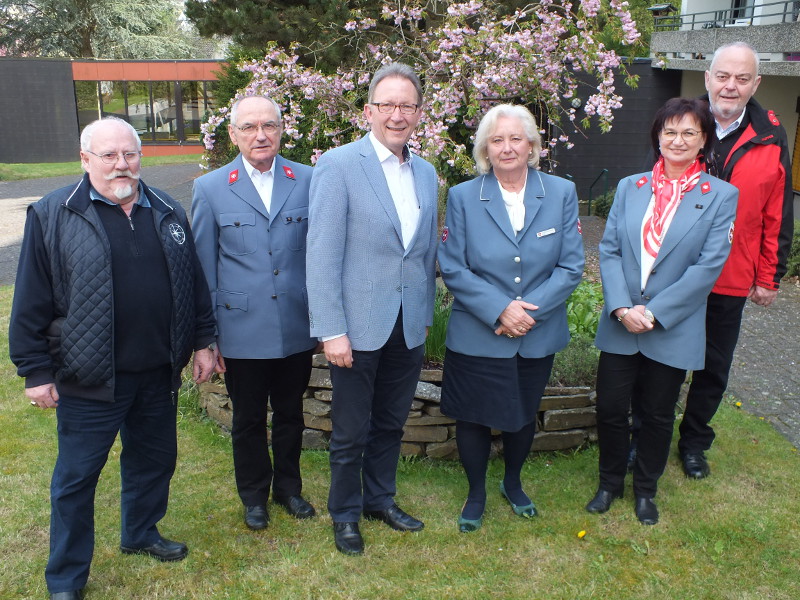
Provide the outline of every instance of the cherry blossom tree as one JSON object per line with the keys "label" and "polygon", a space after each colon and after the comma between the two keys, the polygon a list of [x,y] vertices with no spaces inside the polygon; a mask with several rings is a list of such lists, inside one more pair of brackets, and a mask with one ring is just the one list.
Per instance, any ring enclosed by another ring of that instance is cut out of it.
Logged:
{"label": "cherry blossom tree", "polygon": [[[345,23],[340,39],[359,60],[331,75],[301,64],[298,59],[314,49],[313,43],[305,49],[297,45],[286,51],[271,45],[263,59],[242,63],[239,68],[252,74],[252,81],[232,99],[260,92],[271,96],[283,107],[284,153],[296,160],[313,163],[324,150],[359,138],[368,127],[362,111],[371,74],[383,63],[402,60],[416,69],[425,85],[425,102],[418,131],[409,143],[413,148],[436,165],[444,179],[457,180],[474,168],[467,147],[482,113],[498,102],[518,102],[530,106],[543,125],[544,157],[557,145],[571,146],[594,121],[603,132],[611,129],[614,111],[623,105],[615,80],[621,72],[631,87],[636,78],[628,76],[620,56],[597,39],[600,25],[613,22],[623,45],[634,46],[640,37],[625,0],[539,0],[502,17],[489,1],[446,2],[429,0],[384,0],[380,21],[364,16]],[[229,106],[220,107],[204,125],[204,142],[211,158],[218,138],[223,139]]]}

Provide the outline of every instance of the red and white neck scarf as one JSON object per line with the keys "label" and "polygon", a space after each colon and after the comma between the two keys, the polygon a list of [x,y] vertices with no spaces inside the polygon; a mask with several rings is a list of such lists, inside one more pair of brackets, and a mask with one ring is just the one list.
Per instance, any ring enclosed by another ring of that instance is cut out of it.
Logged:
{"label": "red and white neck scarf", "polygon": [[702,170],[699,158],[696,159],[678,179],[668,179],[664,172],[664,159],[662,155],[652,170],[652,194],[653,210],[650,218],[645,220],[643,228],[643,249],[654,259],[658,255],[662,242],[674,214],[684,195],[696,186],[699,181]]}

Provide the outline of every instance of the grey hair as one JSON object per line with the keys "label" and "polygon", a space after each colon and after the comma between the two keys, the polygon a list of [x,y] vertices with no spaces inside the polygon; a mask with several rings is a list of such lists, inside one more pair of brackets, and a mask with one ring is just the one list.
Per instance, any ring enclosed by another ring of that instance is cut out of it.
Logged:
{"label": "grey hair", "polygon": [[742,41],[731,42],[717,48],[713,55],[709,68],[709,72],[713,71],[713,66],[722,52],[732,48],[739,48],[748,50],[753,54],[755,65],[755,76],[759,76],[759,67],[760,59],[758,53],[754,47],[747,43]]}
{"label": "grey hair", "polygon": [[237,125],[237,116],[239,104],[244,100],[251,98],[262,98],[270,102],[274,107],[277,117],[277,122],[282,124],[281,117],[282,113],[280,107],[275,100],[268,96],[259,94],[252,94],[254,95],[245,96],[235,101],[230,110],[230,124]]}
{"label": "grey hair", "polygon": [[87,152],[91,151],[91,141],[96,128],[102,123],[115,122],[127,128],[131,133],[136,142],[137,150],[141,152],[141,139],[133,126],[128,122],[120,118],[112,116],[107,116],[92,122],[85,127],[80,136],[80,149]]}
{"label": "grey hair", "polygon": [[500,117],[515,118],[521,122],[525,135],[533,147],[527,162],[529,167],[534,168],[538,167],[540,154],[542,147],[542,141],[535,118],[531,112],[523,105],[500,104],[493,107],[483,116],[476,132],[473,150],[473,155],[478,173],[483,174],[488,173],[491,169],[487,153],[488,140],[495,128],[497,121]]}
{"label": "grey hair", "polygon": [[400,77],[406,79],[411,82],[417,92],[418,100],[418,104],[421,104],[423,99],[423,88],[419,77],[411,67],[403,63],[396,62],[382,66],[373,76],[369,86],[368,95],[368,102],[373,103],[375,90],[378,84],[384,79],[391,77]]}

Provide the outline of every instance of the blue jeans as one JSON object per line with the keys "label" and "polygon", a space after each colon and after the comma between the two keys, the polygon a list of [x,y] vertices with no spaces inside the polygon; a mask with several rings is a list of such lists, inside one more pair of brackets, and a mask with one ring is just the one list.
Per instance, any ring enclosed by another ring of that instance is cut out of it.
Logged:
{"label": "blue jeans", "polygon": [[116,373],[115,402],[88,400],[72,396],[61,396],[56,410],[58,427],[58,455],[51,482],[50,555],[45,574],[48,589],[51,593],[81,589],[87,582],[94,546],[94,499],[98,478],[119,431],[123,449],[120,456],[121,476],[121,545],[134,548],[149,546],[161,538],[155,524],[166,514],[170,480],[174,472],[177,454],[176,425],[176,398],[171,388],[171,368],[165,367],[141,373]]}

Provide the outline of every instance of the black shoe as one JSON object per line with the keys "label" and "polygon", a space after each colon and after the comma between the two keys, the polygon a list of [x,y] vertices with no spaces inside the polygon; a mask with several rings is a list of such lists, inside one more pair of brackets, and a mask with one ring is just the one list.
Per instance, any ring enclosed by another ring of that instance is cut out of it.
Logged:
{"label": "black shoe", "polygon": [[63,592],[50,593],[50,600],[83,600],[83,589],[82,589]]}
{"label": "black shoe", "polygon": [[710,468],[703,452],[699,453],[687,453],[682,456],[683,468],[685,475],[688,477],[696,479],[702,479],[708,477],[710,474]]}
{"label": "black shoe", "polygon": [[284,507],[290,515],[298,519],[307,519],[315,516],[316,512],[313,506],[300,495],[294,495],[286,497],[274,496],[273,494],[273,501]]}
{"label": "black shoe", "polygon": [[244,521],[247,527],[253,530],[260,530],[266,528],[269,522],[269,515],[265,505],[256,505],[254,506],[245,506],[244,511]]}
{"label": "black shoe", "polygon": [[146,554],[164,562],[181,561],[188,555],[188,549],[186,545],[182,543],[169,540],[165,538],[161,538],[156,542],[148,547],[138,548],[133,548],[120,546],[121,552],[125,554]]}
{"label": "black shoe", "polygon": [[348,555],[359,555],[364,553],[364,542],[359,530],[358,522],[334,522],[333,526],[335,546],[341,552]]}
{"label": "black shoe", "polygon": [[598,489],[595,495],[587,504],[585,508],[588,512],[596,514],[601,514],[608,511],[613,500],[624,497],[622,493],[613,492],[599,488]]}
{"label": "black shoe", "polygon": [[658,510],[652,498],[636,497],[635,502],[635,512],[638,519],[643,525],[654,525],[658,522],[659,518]]}
{"label": "black shoe", "polygon": [[400,531],[419,531],[423,529],[424,523],[406,513],[395,504],[383,510],[367,510],[363,511],[364,516],[369,519],[382,521],[394,529]]}

